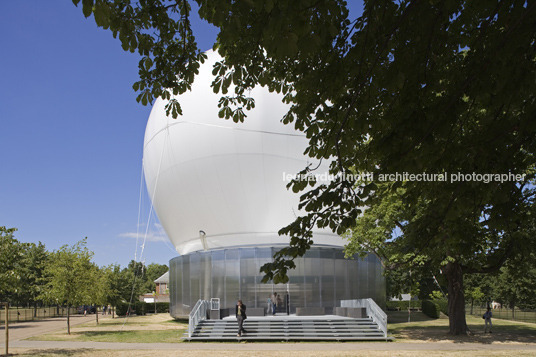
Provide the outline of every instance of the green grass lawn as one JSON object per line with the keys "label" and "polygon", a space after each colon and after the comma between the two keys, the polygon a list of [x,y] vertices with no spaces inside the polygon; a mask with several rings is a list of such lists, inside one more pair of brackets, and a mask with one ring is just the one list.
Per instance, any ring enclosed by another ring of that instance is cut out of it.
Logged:
{"label": "green grass lawn", "polygon": [[[472,316],[467,316],[467,323],[472,333],[468,336],[452,336],[448,334],[449,328],[449,320],[445,317],[437,319],[432,319],[421,313],[412,313],[411,322],[407,323],[407,312],[389,312],[388,316],[389,322],[388,326],[389,332],[398,342],[419,341],[448,342],[472,342],[479,343],[512,342],[532,343],[536,342],[536,324],[517,322],[498,319],[493,319],[493,334],[484,334],[484,324],[482,319]],[[115,319],[103,319],[97,326],[94,320],[81,325],[73,327],[71,335],[67,335],[65,330],[49,334],[33,337],[32,340],[59,341],[126,342],[157,343],[179,343],[184,340],[180,339],[187,330],[187,320],[174,320],[163,314],[157,315]]]}
{"label": "green grass lawn", "polygon": [[89,341],[94,342],[115,342],[138,343],[178,343],[182,342],[181,338],[185,330],[177,330],[138,330],[116,331],[82,331],[72,332],[70,336],[54,334],[42,335],[35,339],[43,341],[76,341],[85,342]]}
{"label": "green grass lawn", "polygon": [[[506,319],[519,321],[536,323],[536,311],[525,311],[517,309],[514,312],[514,318],[512,318],[512,310],[504,308],[502,309],[492,309],[493,318]],[[487,310],[480,308],[474,308],[473,311],[475,316],[480,317]],[[466,311],[470,311],[470,309],[466,309]]]}
{"label": "green grass lawn", "polygon": [[100,319],[98,326],[93,318],[82,324],[77,325],[71,328],[71,335],[67,334],[65,329],[57,332],[36,336],[29,339],[31,340],[54,341],[72,341],[113,342],[166,343],[177,343],[182,342],[181,338],[186,331],[188,325],[187,321],[170,319],[170,315],[164,314],[157,315],[137,316],[129,318]]}
{"label": "green grass lawn", "polygon": [[536,342],[536,324],[511,321],[499,319],[493,319],[493,333],[489,334],[484,334],[484,320],[479,317],[467,315],[466,320],[471,333],[469,336],[453,336],[448,334],[449,328],[449,321],[447,317],[436,319],[427,318],[423,313],[416,313],[412,314],[412,322],[407,323],[407,312],[398,312],[394,314],[389,313],[389,319],[388,328],[389,332],[397,341],[404,342],[409,340],[432,341],[444,341],[477,342],[487,343],[496,342]]}

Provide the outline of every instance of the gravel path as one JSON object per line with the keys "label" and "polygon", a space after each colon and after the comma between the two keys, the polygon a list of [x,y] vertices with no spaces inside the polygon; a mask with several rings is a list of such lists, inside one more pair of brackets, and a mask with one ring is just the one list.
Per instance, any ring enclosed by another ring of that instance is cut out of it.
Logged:
{"label": "gravel path", "polygon": [[127,343],[93,342],[57,341],[14,341],[9,343],[13,348],[50,349],[68,349],[81,350],[88,349],[111,350],[163,350],[186,351],[287,351],[312,351],[316,352],[353,351],[467,351],[533,351],[536,355],[536,343],[532,344],[501,343],[493,344],[435,342],[417,343],[375,342],[340,343],[324,343],[320,342],[306,343]]}

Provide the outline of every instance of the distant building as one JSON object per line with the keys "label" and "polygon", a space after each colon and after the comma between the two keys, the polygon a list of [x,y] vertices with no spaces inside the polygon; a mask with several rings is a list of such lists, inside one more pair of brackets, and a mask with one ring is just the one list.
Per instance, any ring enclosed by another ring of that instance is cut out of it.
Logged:
{"label": "distant building", "polygon": [[409,294],[401,294],[400,298],[396,297],[392,297],[388,300],[393,301],[408,301],[413,300],[411,301],[416,301],[418,300],[418,296],[413,296]]}
{"label": "distant building", "polygon": [[155,291],[155,295],[148,293],[140,296],[139,300],[149,303],[154,303],[156,298],[156,302],[170,302],[169,295],[169,271],[168,271],[154,281],[156,285]]}

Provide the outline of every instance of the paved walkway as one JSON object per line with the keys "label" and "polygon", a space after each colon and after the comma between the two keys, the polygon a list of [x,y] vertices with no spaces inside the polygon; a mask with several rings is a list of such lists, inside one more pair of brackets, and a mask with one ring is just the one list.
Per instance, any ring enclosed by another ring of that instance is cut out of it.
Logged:
{"label": "paved walkway", "polygon": [[[354,351],[358,350],[363,351],[509,351],[515,356],[515,351],[525,351],[536,354],[536,343],[469,343],[435,342],[412,343],[400,342],[367,342],[345,343],[304,342],[296,343],[166,343],[123,343],[101,342],[51,341],[29,341],[24,339],[41,334],[48,333],[66,328],[66,318],[56,318],[44,320],[10,324],[10,348],[17,348],[43,350],[84,350],[88,349],[99,350],[163,350],[186,351],[259,351],[290,351],[335,352]],[[84,316],[76,315],[71,318],[72,326],[96,320],[94,315]],[[3,326],[0,330],[0,351],[3,351],[5,344]]]}
{"label": "paved walkway", "polygon": [[[14,323],[10,323],[9,328],[9,334],[10,346],[14,340],[15,341],[26,339],[30,337],[68,328],[67,327],[66,317],[59,317],[57,318],[52,318],[40,320],[22,322]],[[96,316],[93,314],[85,317],[82,315],[74,315],[70,317],[70,323],[71,327],[75,326],[82,323],[94,321]],[[3,323],[0,329],[0,337],[1,345],[4,346],[5,327]],[[99,315],[99,319],[103,318]]]}
{"label": "paved walkway", "polygon": [[370,342],[344,343],[324,343],[320,342],[306,343],[127,343],[93,342],[53,341],[12,341],[9,345],[14,348],[51,349],[74,349],[78,350],[85,349],[110,350],[159,350],[192,351],[310,351],[322,352],[327,351],[354,351],[358,349],[362,351],[500,351],[536,351],[536,344],[489,344],[467,343],[444,343],[436,342],[416,343]]}

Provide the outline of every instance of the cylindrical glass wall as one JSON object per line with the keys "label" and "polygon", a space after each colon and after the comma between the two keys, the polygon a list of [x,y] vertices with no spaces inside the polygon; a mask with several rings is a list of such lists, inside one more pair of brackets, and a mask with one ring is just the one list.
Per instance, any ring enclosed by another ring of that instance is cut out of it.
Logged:
{"label": "cylindrical glass wall", "polygon": [[289,271],[289,284],[261,284],[262,275],[259,268],[266,263],[272,261],[272,255],[282,247],[257,247],[255,248],[233,248],[196,252],[174,258],[170,262],[170,312],[173,317],[186,317],[199,299],[220,298],[221,308],[234,308],[237,299],[241,299],[249,307],[268,308],[267,301],[275,291],[281,296],[281,307],[285,309],[286,297],[288,293],[290,313],[294,313],[298,307],[324,307],[327,314],[332,313],[334,307],[339,305],[340,300],[364,298],[372,298],[381,306],[385,306],[385,282],[380,261],[376,256],[371,254],[364,258],[345,259],[341,248],[325,247],[312,247],[303,258],[296,258],[296,269]]}

